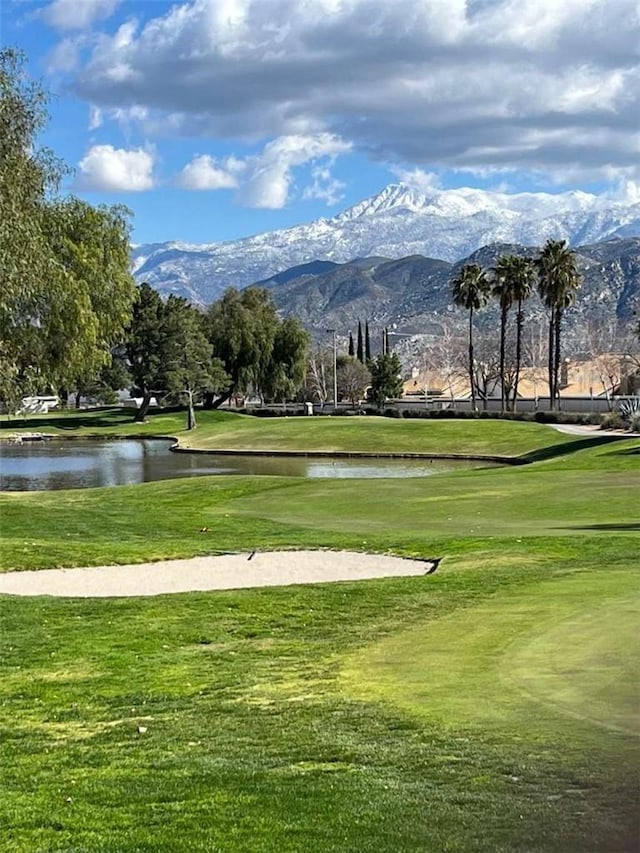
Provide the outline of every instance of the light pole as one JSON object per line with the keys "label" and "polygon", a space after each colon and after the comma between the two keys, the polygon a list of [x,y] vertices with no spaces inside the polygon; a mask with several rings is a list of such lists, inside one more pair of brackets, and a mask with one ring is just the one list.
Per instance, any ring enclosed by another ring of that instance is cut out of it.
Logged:
{"label": "light pole", "polygon": [[334,410],[337,411],[338,404],[337,383],[337,352],[336,329],[326,329],[326,334],[332,334],[333,338],[333,392]]}

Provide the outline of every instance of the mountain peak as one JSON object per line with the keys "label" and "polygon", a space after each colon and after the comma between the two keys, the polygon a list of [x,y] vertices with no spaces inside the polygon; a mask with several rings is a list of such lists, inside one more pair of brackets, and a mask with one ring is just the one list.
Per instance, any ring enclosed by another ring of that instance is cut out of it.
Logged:
{"label": "mountain peak", "polygon": [[377,194],[360,202],[344,211],[335,218],[338,221],[348,221],[371,215],[401,208],[415,212],[424,208],[428,203],[426,197],[413,188],[403,183],[389,184]]}

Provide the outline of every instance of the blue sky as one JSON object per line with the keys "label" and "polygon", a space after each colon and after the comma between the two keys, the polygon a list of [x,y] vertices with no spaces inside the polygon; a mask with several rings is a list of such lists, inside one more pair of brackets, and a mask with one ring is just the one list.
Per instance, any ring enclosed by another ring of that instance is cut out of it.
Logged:
{"label": "blue sky", "polygon": [[638,140],[640,73],[638,69],[639,6],[632,0],[196,0],[1,0],[0,40],[25,51],[29,70],[52,94],[49,125],[41,140],[75,169],[65,188],[94,203],[124,203],[133,210],[133,241],[218,242],[330,216],[400,179],[429,194],[463,186],[503,192],[584,190],[608,200],[640,201],[640,150]]}

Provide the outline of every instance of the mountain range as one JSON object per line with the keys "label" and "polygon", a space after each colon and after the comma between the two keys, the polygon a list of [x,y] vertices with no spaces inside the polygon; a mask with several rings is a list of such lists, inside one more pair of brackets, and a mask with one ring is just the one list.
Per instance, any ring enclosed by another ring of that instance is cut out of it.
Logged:
{"label": "mountain range", "polygon": [[203,306],[216,300],[228,286],[242,287],[267,279],[292,268],[318,262],[345,263],[357,258],[384,258],[391,261],[418,255],[426,262],[455,264],[483,247],[495,244],[540,247],[548,238],[565,239],[574,247],[606,240],[640,236],[640,203],[629,204],[581,192],[508,194],[465,188],[421,193],[404,184],[394,184],[331,218],[231,241],[197,245],[172,242],[137,245],[132,250],[133,273],[138,281],[146,281],[165,295],[173,293]]}
{"label": "mountain range", "polygon": [[[455,311],[451,297],[451,280],[463,263],[476,263],[485,268],[493,267],[501,254],[531,255],[531,249],[518,244],[495,243],[481,248],[463,260],[453,263],[415,255],[399,259],[368,258],[340,264],[323,261],[292,268],[259,283],[270,290],[283,315],[295,316],[319,337],[328,328],[336,328],[345,333],[356,328],[359,319],[367,319],[373,331],[395,325],[408,335],[435,331],[443,317]],[[640,304],[640,237],[614,239],[580,247],[574,251],[582,282],[576,304],[566,312],[566,325],[571,328],[589,321],[600,323],[605,319],[616,319],[623,323],[629,321]],[[540,300],[535,295],[526,312],[544,313]]]}

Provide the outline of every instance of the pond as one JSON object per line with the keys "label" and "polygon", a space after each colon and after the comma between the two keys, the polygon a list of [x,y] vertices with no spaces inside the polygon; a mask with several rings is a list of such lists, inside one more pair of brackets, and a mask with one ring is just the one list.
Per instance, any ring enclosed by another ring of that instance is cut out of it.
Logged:
{"label": "pond", "polygon": [[0,490],[27,491],[123,485],[190,476],[239,474],[248,475],[270,475],[312,478],[357,478],[422,477],[456,469],[485,466],[492,463],[465,460],[381,458],[334,458],[176,453],[170,451],[171,442],[163,440],[133,439],[129,440],[53,440],[16,443],[0,442]]}

